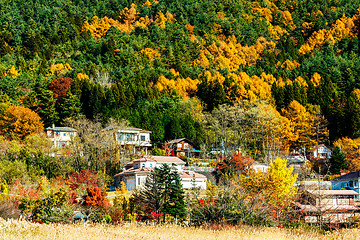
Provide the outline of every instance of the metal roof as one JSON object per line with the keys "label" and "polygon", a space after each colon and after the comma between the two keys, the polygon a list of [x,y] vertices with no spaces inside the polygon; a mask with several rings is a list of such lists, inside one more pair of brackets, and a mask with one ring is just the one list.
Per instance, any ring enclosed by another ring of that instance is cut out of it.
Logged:
{"label": "metal roof", "polygon": [[347,174],[343,175],[332,180],[331,179],[332,183],[334,180],[334,182],[339,181],[351,179],[356,179],[360,177],[360,171],[356,171],[358,172],[351,172]]}
{"label": "metal roof", "polygon": [[61,132],[77,132],[77,130],[73,128],[69,127],[49,127],[45,129],[45,130],[49,131],[48,130],[52,131]]}

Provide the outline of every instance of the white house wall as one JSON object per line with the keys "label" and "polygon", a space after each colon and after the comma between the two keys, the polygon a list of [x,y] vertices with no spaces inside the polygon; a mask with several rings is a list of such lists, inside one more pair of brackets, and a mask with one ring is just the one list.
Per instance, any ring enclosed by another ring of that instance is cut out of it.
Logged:
{"label": "white house wall", "polygon": [[206,189],[206,179],[200,178],[202,179],[196,179],[195,182],[190,178],[185,178],[183,179],[182,179],[181,183],[184,189],[189,189],[193,188],[193,187],[202,189]]}
{"label": "white house wall", "polygon": [[[116,134],[116,138],[119,143],[119,144],[124,145],[146,146],[151,146],[150,133],[137,131],[128,131],[122,130],[121,132],[117,132]],[[134,139],[130,140],[127,140],[126,137],[127,134],[131,134],[134,135]],[[142,135],[146,139],[142,140],[141,139]]]}

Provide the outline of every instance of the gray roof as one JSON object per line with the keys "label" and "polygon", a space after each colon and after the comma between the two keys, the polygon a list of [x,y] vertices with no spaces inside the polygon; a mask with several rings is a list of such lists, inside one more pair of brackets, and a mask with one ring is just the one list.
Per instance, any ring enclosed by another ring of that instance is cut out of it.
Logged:
{"label": "gray roof", "polygon": [[121,131],[125,131],[128,130],[133,131],[146,132],[151,133],[151,131],[145,130],[140,128],[130,127],[121,127],[113,126],[109,126],[101,130],[103,131],[118,130],[121,132]]}
{"label": "gray roof", "polygon": [[358,172],[352,172],[341,176],[330,181],[340,181],[350,179],[356,179],[360,177],[360,171],[356,171]]}
{"label": "gray roof", "polygon": [[61,132],[77,132],[77,130],[73,128],[69,127],[49,127],[45,129],[45,130],[49,131],[48,130],[52,131]]}

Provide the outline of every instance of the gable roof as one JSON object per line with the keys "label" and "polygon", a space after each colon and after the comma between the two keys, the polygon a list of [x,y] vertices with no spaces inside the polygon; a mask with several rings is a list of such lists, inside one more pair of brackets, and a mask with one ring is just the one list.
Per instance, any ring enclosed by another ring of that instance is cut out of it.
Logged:
{"label": "gable roof", "polygon": [[49,127],[44,130],[51,131],[66,132],[77,132],[77,130],[73,128],[69,127]]}
{"label": "gable roof", "polygon": [[189,143],[193,146],[194,146],[194,148],[198,149],[198,146],[193,143],[193,142],[186,138],[180,138],[178,139],[174,139],[167,142],[167,144],[171,145],[179,143],[183,141],[185,141]]}
{"label": "gable roof", "polygon": [[311,150],[312,152],[317,150],[318,149],[323,147],[325,149],[326,153],[331,153],[331,148],[324,145],[324,144],[321,144],[313,146],[313,148]]}
{"label": "gable roof", "polygon": [[179,158],[178,157],[170,156],[146,156],[142,157],[144,158],[156,161],[158,163],[170,163],[185,164],[185,162]]}
{"label": "gable roof", "polygon": [[132,167],[130,168],[125,170],[113,176],[116,177],[122,175],[128,175],[128,174],[130,175],[136,173],[147,173],[152,171],[154,169],[152,168],[138,168],[136,169]]}
{"label": "gable roof", "polygon": [[360,171],[356,171],[358,172],[351,172],[347,174],[343,175],[332,180],[331,180],[332,182],[345,180],[352,179],[356,179],[360,177]]}

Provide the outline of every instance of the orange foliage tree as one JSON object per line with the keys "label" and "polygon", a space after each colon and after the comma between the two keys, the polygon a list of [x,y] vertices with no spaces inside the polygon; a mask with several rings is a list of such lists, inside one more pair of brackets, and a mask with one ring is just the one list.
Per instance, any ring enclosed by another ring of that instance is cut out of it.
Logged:
{"label": "orange foliage tree", "polygon": [[229,158],[222,158],[218,163],[217,161],[216,168],[217,174],[221,174],[237,172],[243,174],[248,174],[250,171],[251,166],[253,165],[254,161],[251,157],[246,156],[242,156],[242,154],[240,153],[232,153]]}
{"label": "orange foliage tree", "polygon": [[83,196],[83,200],[84,200],[83,204],[87,206],[106,206],[107,202],[105,197],[107,196],[107,193],[99,188],[97,187],[89,187],[85,190],[87,191],[87,195]]}
{"label": "orange foliage tree", "polygon": [[22,139],[26,136],[38,132],[43,131],[44,126],[38,114],[28,108],[20,106],[12,106],[7,108],[4,112],[0,118],[0,128],[2,132],[13,137]]}

